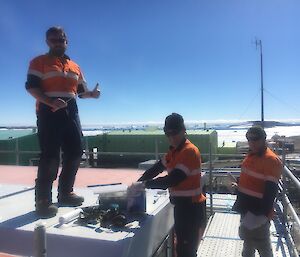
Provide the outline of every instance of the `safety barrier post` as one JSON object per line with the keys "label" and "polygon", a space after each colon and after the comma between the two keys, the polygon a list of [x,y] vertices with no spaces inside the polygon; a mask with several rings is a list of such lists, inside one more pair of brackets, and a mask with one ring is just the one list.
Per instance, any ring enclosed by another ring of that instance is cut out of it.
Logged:
{"label": "safety barrier post", "polygon": [[46,229],[44,224],[42,223],[36,225],[34,232],[34,257],[45,257],[47,256],[46,249]]}

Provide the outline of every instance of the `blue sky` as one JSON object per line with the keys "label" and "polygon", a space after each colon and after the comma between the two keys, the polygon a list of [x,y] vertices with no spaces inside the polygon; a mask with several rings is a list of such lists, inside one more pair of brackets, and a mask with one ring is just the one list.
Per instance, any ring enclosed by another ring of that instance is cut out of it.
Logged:
{"label": "blue sky", "polygon": [[68,55],[80,65],[91,88],[99,81],[103,96],[98,100],[78,100],[82,125],[97,124],[161,121],[171,112],[181,113],[187,121],[198,120],[247,120],[260,119],[259,92],[260,85],[259,62],[259,53],[254,44],[255,38],[262,39],[264,58],[265,109],[265,119],[273,120],[292,119],[300,119],[299,87],[300,83],[300,2],[296,0],[218,0],[108,0],[93,1],[69,0],[64,1],[50,0],[0,0],[0,10],[1,56],[0,60],[1,74],[0,125],[9,124],[29,125],[35,124],[35,104],[33,99],[24,88],[29,61],[36,56],[47,52],[44,33],[50,26],[60,25],[65,28],[69,41]]}

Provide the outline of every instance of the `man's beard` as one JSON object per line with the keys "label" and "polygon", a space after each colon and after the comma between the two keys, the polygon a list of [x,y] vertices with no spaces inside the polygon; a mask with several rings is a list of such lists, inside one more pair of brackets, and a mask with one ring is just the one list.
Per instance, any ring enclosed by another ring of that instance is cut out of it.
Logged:
{"label": "man's beard", "polygon": [[66,49],[62,47],[58,47],[56,48],[52,48],[50,51],[50,53],[54,55],[55,56],[60,57],[64,55]]}

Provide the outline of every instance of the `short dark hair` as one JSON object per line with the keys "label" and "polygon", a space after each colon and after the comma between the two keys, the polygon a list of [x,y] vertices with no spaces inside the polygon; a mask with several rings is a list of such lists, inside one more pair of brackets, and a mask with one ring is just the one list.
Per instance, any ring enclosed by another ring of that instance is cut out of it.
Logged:
{"label": "short dark hair", "polygon": [[172,113],[171,115],[167,116],[165,120],[164,131],[167,134],[174,134],[174,135],[178,133],[182,130],[184,129],[185,130],[184,120],[182,116],[180,114],[176,113]]}
{"label": "short dark hair", "polygon": [[265,131],[262,127],[258,126],[253,126],[249,128],[246,134],[246,136],[247,138],[249,134],[252,134],[256,136],[261,139],[264,139],[265,140],[267,136]]}
{"label": "short dark hair", "polygon": [[48,39],[49,35],[54,34],[60,33],[64,36],[63,37],[67,38],[66,34],[63,28],[59,26],[52,26],[54,27],[50,27],[46,32],[46,39]]}

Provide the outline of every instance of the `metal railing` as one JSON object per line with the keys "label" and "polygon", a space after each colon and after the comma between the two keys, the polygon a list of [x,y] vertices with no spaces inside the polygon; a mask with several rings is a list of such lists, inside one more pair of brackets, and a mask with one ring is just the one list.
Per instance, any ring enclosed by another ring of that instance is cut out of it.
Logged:
{"label": "metal railing", "polygon": [[[279,194],[278,199],[282,205],[281,212],[282,210],[282,218],[281,220],[285,227],[287,233],[286,234],[292,250],[293,252],[293,256],[299,256],[300,246],[300,241],[295,239],[300,237],[300,221],[299,216],[288,196],[289,192],[287,185],[288,181],[292,182],[300,196],[300,182],[289,169],[287,166],[284,166],[283,171],[283,175],[281,180],[279,184]],[[297,230],[295,229],[298,228],[298,232],[292,232]],[[284,162],[284,157],[283,160]]]}

